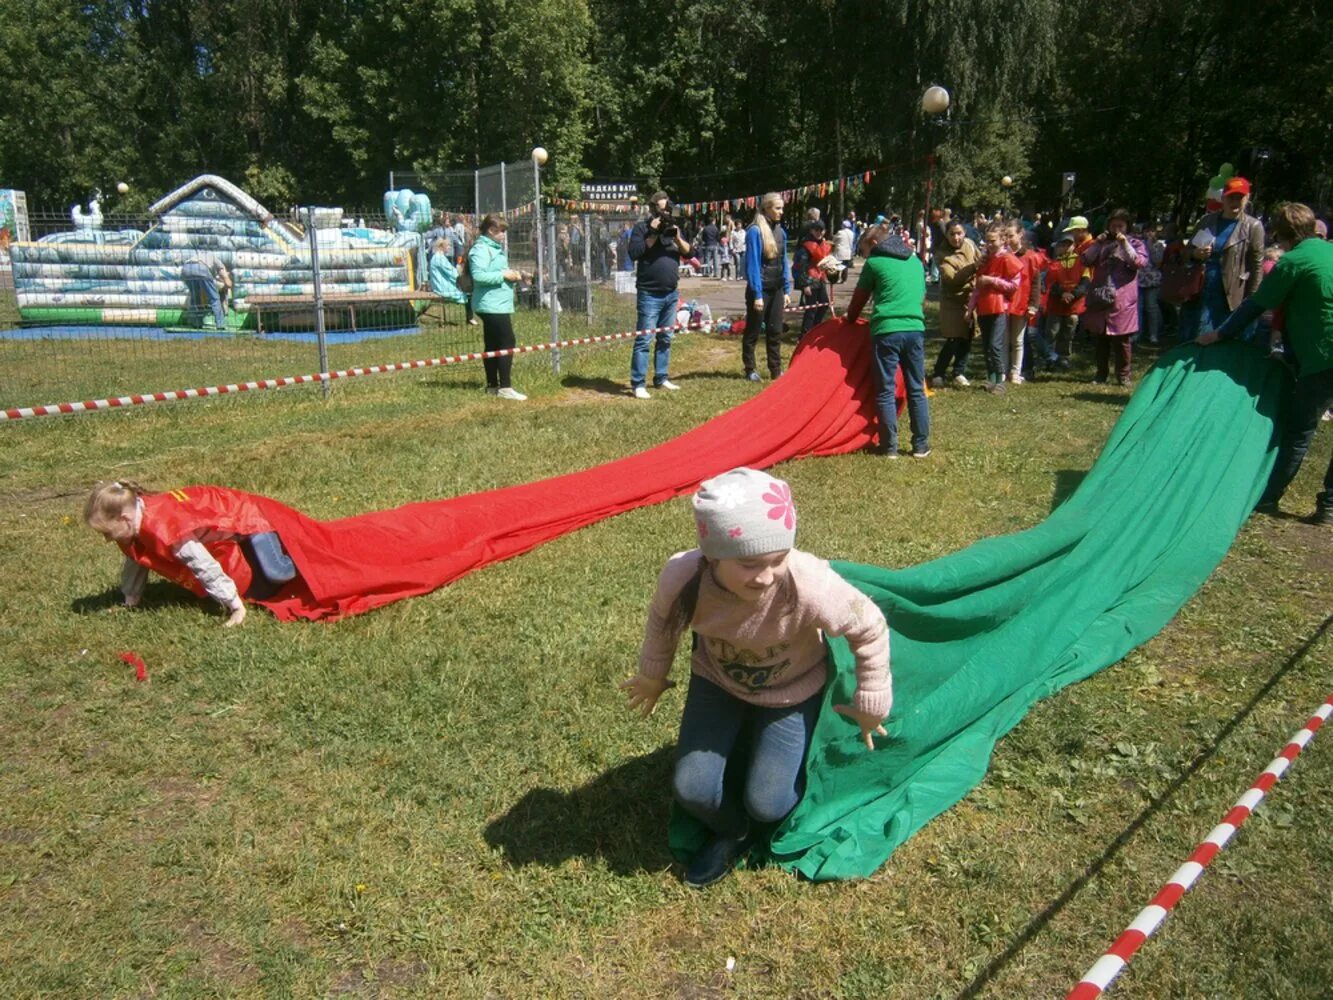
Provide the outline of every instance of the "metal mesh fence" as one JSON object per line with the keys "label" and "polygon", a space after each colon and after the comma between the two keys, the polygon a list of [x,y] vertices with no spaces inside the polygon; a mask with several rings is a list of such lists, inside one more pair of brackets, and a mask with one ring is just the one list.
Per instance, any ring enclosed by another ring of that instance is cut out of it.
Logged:
{"label": "metal mesh fence", "polygon": [[[67,213],[31,212],[32,241],[11,246],[12,268],[0,271],[0,409],[213,386],[483,351],[482,326],[470,322],[464,296],[431,276],[437,252],[455,266],[474,238],[472,217],[457,218],[463,237],[450,232],[438,252],[417,232],[395,232],[381,212],[319,209],[279,217],[248,215],[223,198],[208,197],[172,207],[151,217],[105,216],[95,225],[75,226]],[[520,345],[632,330],[634,326],[633,279],[615,281],[618,261],[623,263],[625,218],[593,213],[537,212],[530,202],[509,207],[507,241],[510,267],[525,273],[515,288],[514,328]],[[530,378],[577,363],[579,351],[516,356],[516,377]],[[506,167],[507,190],[529,195],[535,180],[531,163],[512,173]],[[482,385],[481,363],[458,368]]]}

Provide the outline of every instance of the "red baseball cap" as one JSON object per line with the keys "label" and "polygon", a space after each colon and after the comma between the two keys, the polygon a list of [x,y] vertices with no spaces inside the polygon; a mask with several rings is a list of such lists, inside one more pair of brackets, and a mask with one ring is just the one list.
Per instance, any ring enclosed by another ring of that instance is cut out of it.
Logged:
{"label": "red baseball cap", "polygon": [[1234,194],[1250,195],[1251,191],[1251,185],[1248,180],[1240,176],[1234,176],[1225,182],[1222,191],[1224,196]]}

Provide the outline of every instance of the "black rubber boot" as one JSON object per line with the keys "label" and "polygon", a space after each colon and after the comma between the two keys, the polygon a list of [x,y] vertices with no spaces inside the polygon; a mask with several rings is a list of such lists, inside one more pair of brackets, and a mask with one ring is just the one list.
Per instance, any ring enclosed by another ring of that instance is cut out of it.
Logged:
{"label": "black rubber boot", "polygon": [[1316,525],[1333,525],[1333,494],[1322,492],[1317,495],[1316,509],[1313,513],[1302,520],[1306,523]]}
{"label": "black rubber boot", "polygon": [[683,879],[686,885],[696,888],[704,888],[724,878],[732,869],[739,858],[747,852],[751,845],[749,834],[740,837],[716,835],[694,856],[687,868]]}

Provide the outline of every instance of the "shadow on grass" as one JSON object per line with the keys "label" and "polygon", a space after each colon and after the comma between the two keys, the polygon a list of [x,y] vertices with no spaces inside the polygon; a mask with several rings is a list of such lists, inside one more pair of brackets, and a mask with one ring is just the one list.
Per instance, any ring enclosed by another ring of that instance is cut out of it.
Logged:
{"label": "shadow on grass", "polygon": [[[970,1000],[980,995],[990,983],[1045,927],[1081,890],[1098,876],[1140,829],[1174,798],[1177,793],[1217,752],[1221,745],[1273,689],[1305,656],[1321,639],[1333,624],[1332,614],[1287,658],[1250,699],[1199,751],[1189,765],[1123,829],[1061,894],[1032,919],[1001,953],[994,958],[958,995],[956,1000]],[[1089,964],[1098,956],[1088,955]],[[1211,817],[1202,817],[1200,822],[1208,822]],[[1080,974],[1082,970],[1074,969],[1073,974]],[[1113,939],[1108,934],[1107,945]]]}
{"label": "shadow on grass", "polygon": [[1084,402],[1104,403],[1119,406],[1125,405],[1130,397],[1130,393],[1125,391],[1118,391],[1114,392],[1104,391],[1086,390],[1082,391],[1076,391],[1068,394],[1067,398]]}
{"label": "shadow on grass", "polygon": [[485,386],[485,380],[480,371],[472,375],[465,376],[461,375],[445,376],[438,375],[422,377],[419,384],[424,388],[433,389],[472,389],[481,392]]}
{"label": "shadow on grass", "polygon": [[591,377],[575,375],[567,375],[560,380],[563,387],[573,389],[579,389],[622,397],[629,394],[628,380],[622,382],[604,377]]}
{"label": "shadow on grass", "polygon": [[739,356],[736,370],[732,371],[702,370],[681,373],[675,378],[682,381],[687,380],[693,381],[711,380],[746,381],[746,376],[739,364]]}
{"label": "shadow on grass", "polygon": [[602,858],[613,872],[623,875],[665,868],[672,860],[667,845],[670,795],[673,748],[664,747],[650,754],[636,758],[609,770],[585,786],[567,792],[543,787],[529,791],[503,815],[487,826],[483,834],[487,843],[502,850],[509,864],[554,867],[573,857]]}
{"label": "shadow on grass", "polygon": [[[180,587],[163,581],[153,581],[146,587],[137,610],[182,606],[197,606],[201,604],[201,599]],[[78,597],[71,601],[70,608],[76,614],[96,614],[124,605],[123,595],[117,586],[98,594]]]}
{"label": "shadow on grass", "polygon": [[1054,489],[1051,504],[1052,511],[1059,506],[1073,494],[1087,475],[1089,470],[1066,470],[1056,470]]}

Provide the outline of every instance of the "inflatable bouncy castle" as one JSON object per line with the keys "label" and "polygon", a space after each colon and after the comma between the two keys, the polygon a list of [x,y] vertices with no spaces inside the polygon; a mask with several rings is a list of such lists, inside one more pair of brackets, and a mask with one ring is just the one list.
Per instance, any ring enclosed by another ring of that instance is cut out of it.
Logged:
{"label": "inflatable bouncy castle", "polygon": [[[254,327],[256,316],[250,300],[308,302],[314,291],[308,231],[277,219],[251,196],[220,176],[202,175],[163,197],[149,209],[155,222],[147,231],[102,229],[100,211],[78,216],[74,229],[30,242],[12,244],[13,273],[21,319],[28,324],[92,323],[175,326],[187,324],[193,312],[181,270],[188,261],[223,264],[235,283],[226,322],[229,329]],[[341,208],[316,209],[303,221],[315,227],[324,296],[365,297],[369,305],[385,293],[414,290],[421,244],[418,232],[344,227]]]}

